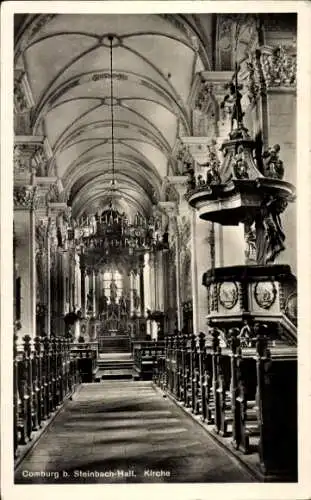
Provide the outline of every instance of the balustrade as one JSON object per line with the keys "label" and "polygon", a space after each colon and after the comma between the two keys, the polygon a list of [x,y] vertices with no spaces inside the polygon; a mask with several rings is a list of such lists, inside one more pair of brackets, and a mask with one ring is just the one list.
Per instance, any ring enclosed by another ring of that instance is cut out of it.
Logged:
{"label": "balustrade", "polygon": [[37,337],[32,341],[31,336],[25,335],[21,344],[17,344],[18,336],[14,337],[13,401],[14,411],[14,456],[18,455],[19,447],[28,443],[33,437],[33,433],[39,429],[44,421],[59,407],[67,396],[74,391],[80,380],[77,359],[70,356],[70,347],[69,340],[62,338],[43,338]]}
{"label": "balustrade", "polygon": [[199,336],[180,334],[169,335],[165,339],[163,349],[157,356],[157,366],[154,380],[163,390],[168,392],[211,427],[212,431],[227,439],[226,442],[243,454],[257,453],[261,471],[266,478],[289,480],[295,480],[297,473],[297,392],[296,384],[297,356],[295,347],[285,345],[268,348],[268,339],[265,324],[254,325],[256,348],[241,345],[238,328],[229,329],[229,341],[227,347],[220,347],[219,329],[210,329],[210,343],[202,332]]}

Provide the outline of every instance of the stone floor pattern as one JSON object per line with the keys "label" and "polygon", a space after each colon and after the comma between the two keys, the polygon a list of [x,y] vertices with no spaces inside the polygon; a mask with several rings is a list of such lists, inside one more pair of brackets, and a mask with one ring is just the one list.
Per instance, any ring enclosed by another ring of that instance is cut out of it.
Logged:
{"label": "stone floor pattern", "polygon": [[216,443],[203,429],[168,398],[163,398],[162,393],[149,382],[117,381],[107,381],[97,384],[83,384],[74,396],[72,401],[68,401],[36,444],[15,471],[15,484],[70,483],[103,483],[192,482],[249,482],[253,480],[237,461]]}

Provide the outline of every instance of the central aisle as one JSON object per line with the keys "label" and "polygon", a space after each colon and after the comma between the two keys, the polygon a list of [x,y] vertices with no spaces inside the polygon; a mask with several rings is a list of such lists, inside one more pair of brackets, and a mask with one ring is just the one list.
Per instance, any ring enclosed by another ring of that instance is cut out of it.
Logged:
{"label": "central aisle", "polygon": [[106,381],[99,384],[84,384],[73,397],[73,401],[68,401],[36,445],[18,467],[15,477],[15,483],[70,483],[179,482],[248,482],[252,480],[248,473],[210,437],[207,433],[168,398],[164,398],[151,382],[117,381]]}

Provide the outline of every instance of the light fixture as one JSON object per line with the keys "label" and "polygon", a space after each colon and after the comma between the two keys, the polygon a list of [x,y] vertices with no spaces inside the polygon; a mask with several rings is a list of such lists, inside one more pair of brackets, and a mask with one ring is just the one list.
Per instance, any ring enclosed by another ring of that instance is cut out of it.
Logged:
{"label": "light fixture", "polygon": [[114,189],[116,184],[115,179],[115,153],[114,130],[114,107],[113,100],[114,102],[113,85],[113,42],[114,36],[109,34],[108,38],[110,43],[110,99],[111,121],[111,143],[112,165],[112,178],[111,185],[112,189]]}

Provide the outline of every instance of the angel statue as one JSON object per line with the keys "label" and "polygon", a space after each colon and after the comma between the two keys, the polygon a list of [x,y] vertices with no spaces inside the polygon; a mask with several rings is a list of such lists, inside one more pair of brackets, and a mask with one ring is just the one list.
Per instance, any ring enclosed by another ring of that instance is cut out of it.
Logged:
{"label": "angel statue", "polygon": [[243,145],[239,145],[236,153],[234,159],[234,163],[233,167],[234,173],[237,179],[247,179],[249,178],[248,171],[248,166],[245,157],[244,149]]}
{"label": "angel statue", "polygon": [[263,162],[263,174],[264,176],[276,179],[282,179],[284,175],[284,170],[283,161],[279,159],[280,145],[276,143],[274,146],[263,152],[262,156]]}
{"label": "angel statue", "polygon": [[284,242],[285,240],[285,234],[282,228],[280,215],[285,209],[287,205],[286,200],[272,198],[262,203],[260,218],[256,220],[256,236],[257,258],[257,263],[265,265],[274,262],[276,258],[285,248]]}

